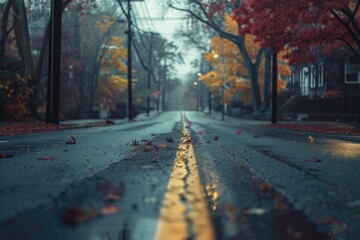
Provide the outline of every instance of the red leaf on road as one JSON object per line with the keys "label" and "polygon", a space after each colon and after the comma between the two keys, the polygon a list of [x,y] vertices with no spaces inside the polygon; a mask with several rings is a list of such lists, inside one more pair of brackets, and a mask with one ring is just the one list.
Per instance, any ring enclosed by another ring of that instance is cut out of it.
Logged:
{"label": "red leaf on road", "polygon": [[241,133],[241,130],[237,130],[236,133],[238,135],[242,134]]}
{"label": "red leaf on road", "polygon": [[323,162],[321,160],[314,158],[316,157],[310,156],[309,158],[304,161],[311,162]]}
{"label": "red leaf on road", "polygon": [[111,193],[106,193],[108,194],[103,197],[105,199],[103,200],[112,201],[118,201],[122,199],[122,198],[121,196],[110,192]]}
{"label": "red leaf on road", "polygon": [[55,160],[55,157],[51,156],[38,156],[37,159],[40,160]]}
{"label": "red leaf on road", "polygon": [[121,182],[120,181],[119,186],[114,186],[109,180],[105,180],[104,183],[97,185],[97,189],[103,192],[104,193],[108,194],[109,193],[118,194],[122,194],[125,190],[125,186],[123,182]]}
{"label": "red leaf on road", "polygon": [[264,184],[263,182],[260,186],[260,190],[264,192],[269,192],[273,191],[273,187],[272,184],[264,182]]}
{"label": "red leaf on road", "polygon": [[102,215],[106,215],[104,216],[109,215],[115,214],[119,212],[120,212],[120,208],[119,208],[116,206],[112,204],[107,204],[103,207],[102,207],[100,211]]}
{"label": "red leaf on road", "polygon": [[10,158],[14,156],[16,154],[10,153],[0,153],[0,158]]}
{"label": "red leaf on road", "polygon": [[61,215],[62,222],[68,225],[74,225],[79,224],[97,217],[97,211],[94,207],[89,210],[85,210],[80,207],[72,207],[74,208],[69,208],[64,210]]}
{"label": "red leaf on road", "polygon": [[204,133],[205,132],[201,130],[199,131],[198,132],[199,135],[203,135]]}

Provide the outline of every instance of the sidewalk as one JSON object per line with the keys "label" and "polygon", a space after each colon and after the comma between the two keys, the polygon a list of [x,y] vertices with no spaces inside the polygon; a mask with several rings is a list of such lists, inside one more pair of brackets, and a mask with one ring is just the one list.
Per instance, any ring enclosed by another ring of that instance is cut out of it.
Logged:
{"label": "sidewalk", "polygon": [[[129,123],[128,117],[124,119],[91,119],[71,120],[61,121],[59,125],[55,124],[47,123],[39,121],[23,122],[0,122],[0,136],[8,136],[24,134],[40,133],[45,132],[56,130],[72,129],[77,128],[83,128],[103,126],[117,125],[122,124]],[[149,120],[153,118],[159,114],[157,111],[151,111],[148,117],[146,113],[139,114],[133,121],[144,121]]]}
{"label": "sidewalk", "polygon": [[[234,124],[240,124],[244,126],[249,127],[261,126],[269,128],[285,129],[301,131],[309,131],[313,132],[329,134],[352,135],[360,135],[360,122],[347,122],[325,121],[279,121],[275,124],[272,124],[270,120],[269,121],[261,120],[255,120],[240,118],[233,117],[226,115],[224,117],[224,121]],[[221,112],[212,112],[211,117],[218,121],[222,121],[221,119],[222,117]],[[209,115],[209,114],[210,113],[203,113]]]}

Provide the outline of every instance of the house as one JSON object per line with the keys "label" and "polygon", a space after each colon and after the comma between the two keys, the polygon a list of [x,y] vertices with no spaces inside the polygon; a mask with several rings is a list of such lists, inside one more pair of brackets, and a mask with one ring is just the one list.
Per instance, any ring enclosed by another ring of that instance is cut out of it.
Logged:
{"label": "house", "polygon": [[308,64],[304,64],[293,66],[292,73],[288,83],[288,89],[293,91],[296,96],[295,101],[295,113],[298,118],[325,119],[358,119],[360,116],[360,63],[359,59],[351,58],[341,55],[336,56],[334,52],[332,56],[319,60],[315,63]]}

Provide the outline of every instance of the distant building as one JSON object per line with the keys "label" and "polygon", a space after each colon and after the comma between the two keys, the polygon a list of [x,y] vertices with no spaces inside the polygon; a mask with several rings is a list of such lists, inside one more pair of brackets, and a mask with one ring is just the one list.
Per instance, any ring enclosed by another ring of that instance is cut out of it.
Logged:
{"label": "distant building", "polygon": [[356,119],[360,117],[360,60],[355,58],[348,57],[348,55],[343,55],[334,53],[332,56],[322,59],[315,63],[308,64],[304,64],[293,66],[293,71],[288,83],[288,89],[293,91],[296,96],[295,100],[296,104],[296,115],[303,114],[308,118],[322,118],[327,119],[334,118],[338,119],[345,118],[349,118]]}

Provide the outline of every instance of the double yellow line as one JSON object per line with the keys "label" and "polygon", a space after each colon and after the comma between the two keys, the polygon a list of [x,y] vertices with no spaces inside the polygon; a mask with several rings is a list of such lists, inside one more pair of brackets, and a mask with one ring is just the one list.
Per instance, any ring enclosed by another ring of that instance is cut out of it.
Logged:
{"label": "double yellow line", "polygon": [[201,183],[196,160],[192,144],[190,135],[185,126],[185,117],[183,112],[182,116],[183,128],[182,135],[168,185],[155,236],[156,240],[181,240],[186,239],[211,240],[215,239],[213,227],[210,218],[208,207],[205,200],[205,195]]}

